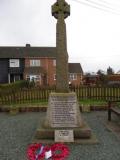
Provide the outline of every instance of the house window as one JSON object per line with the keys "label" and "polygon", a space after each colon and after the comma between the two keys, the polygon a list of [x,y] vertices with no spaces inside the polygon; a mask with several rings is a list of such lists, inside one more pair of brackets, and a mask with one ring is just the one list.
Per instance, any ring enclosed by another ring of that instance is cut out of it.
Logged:
{"label": "house window", "polygon": [[40,66],[40,60],[30,60],[30,66],[37,66],[35,67]]}
{"label": "house window", "polygon": [[77,80],[77,74],[72,73],[70,74],[69,75],[69,79],[72,80]]}
{"label": "house window", "polygon": [[9,66],[12,67],[19,67],[20,63],[19,65],[19,59],[10,59],[9,62]]}
{"label": "house window", "polygon": [[80,81],[82,81],[82,75],[80,75]]}
{"label": "house window", "polygon": [[56,80],[56,74],[54,74],[54,80]]}
{"label": "house window", "polygon": [[53,62],[53,66],[56,66],[56,60],[54,58]]}
{"label": "house window", "polygon": [[30,81],[30,75],[26,75],[26,80]]}
{"label": "house window", "polygon": [[38,82],[41,81],[41,76],[39,75],[26,75],[26,79],[30,81]]}

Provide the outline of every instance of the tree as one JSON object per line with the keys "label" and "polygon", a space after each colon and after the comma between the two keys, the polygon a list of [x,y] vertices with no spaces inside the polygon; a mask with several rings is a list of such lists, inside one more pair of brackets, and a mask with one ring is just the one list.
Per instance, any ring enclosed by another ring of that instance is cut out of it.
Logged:
{"label": "tree", "polygon": [[104,74],[105,76],[105,71],[104,71],[100,69],[97,71],[98,76],[99,75]]}
{"label": "tree", "polygon": [[114,70],[109,66],[107,69],[107,75],[109,75],[114,74]]}
{"label": "tree", "polygon": [[108,81],[108,78],[104,71],[100,70],[98,70],[97,73],[99,76],[99,80],[97,81],[97,85],[107,85]]}

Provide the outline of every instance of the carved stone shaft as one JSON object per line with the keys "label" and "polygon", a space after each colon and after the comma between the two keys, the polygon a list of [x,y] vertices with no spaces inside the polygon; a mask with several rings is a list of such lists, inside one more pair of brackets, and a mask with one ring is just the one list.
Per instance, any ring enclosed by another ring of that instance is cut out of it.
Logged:
{"label": "carved stone shaft", "polygon": [[66,25],[64,20],[70,13],[70,8],[68,4],[63,0],[58,0],[52,7],[52,15],[57,19],[56,30],[56,46],[57,50],[56,61],[56,91],[59,92],[69,92],[68,75],[68,58],[67,47],[66,30]]}
{"label": "carved stone shaft", "polygon": [[68,80],[68,56],[67,52],[66,39],[66,25],[64,21],[64,18],[62,14],[61,13],[58,17],[57,26],[56,25],[57,29],[57,33],[56,38],[57,36],[56,43],[57,50],[56,63],[56,80],[57,78],[56,84],[56,88],[57,92],[67,92],[69,91]]}

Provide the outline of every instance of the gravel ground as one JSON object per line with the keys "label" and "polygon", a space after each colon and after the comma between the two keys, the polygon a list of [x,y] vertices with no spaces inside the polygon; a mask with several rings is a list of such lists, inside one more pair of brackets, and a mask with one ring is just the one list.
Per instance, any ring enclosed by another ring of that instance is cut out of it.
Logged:
{"label": "gravel ground", "polygon": [[[6,113],[0,113],[0,160],[26,160],[26,150],[27,146],[30,142],[32,137],[34,134],[39,121],[40,117],[44,117],[45,113],[25,113],[19,114],[15,116],[12,116]],[[96,135],[99,141],[99,144],[93,145],[69,145],[71,153],[69,158],[67,159],[72,160],[120,160],[120,139],[119,139],[111,132],[106,129],[105,124],[105,123],[107,119],[107,113],[104,111],[96,111],[98,112],[84,113],[84,117],[93,130],[93,131]]]}

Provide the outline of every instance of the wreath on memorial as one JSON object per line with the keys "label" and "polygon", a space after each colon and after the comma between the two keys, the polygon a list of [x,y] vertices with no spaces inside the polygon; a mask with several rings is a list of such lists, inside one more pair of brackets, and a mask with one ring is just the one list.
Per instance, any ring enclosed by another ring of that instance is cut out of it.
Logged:
{"label": "wreath on memorial", "polygon": [[32,144],[28,146],[27,151],[27,156],[28,160],[44,160],[45,158],[45,153],[49,151],[51,151],[51,156],[52,160],[62,160],[66,159],[69,155],[69,150],[68,146],[64,145],[66,144],[58,143],[54,144],[50,146],[44,146],[40,143],[34,143],[36,144]]}
{"label": "wreath on memorial", "polygon": [[40,144],[35,143],[37,144],[32,144],[28,146],[27,152],[27,156],[29,160],[42,160],[44,157],[45,153],[45,149],[42,144],[38,143]]}
{"label": "wreath on memorial", "polygon": [[66,145],[59,143],[55,144],[54,143],[51,147],[52,152],[52,156],[53,160],[63,160],[69,156],[69,149]]}

